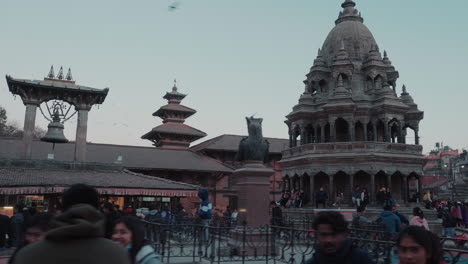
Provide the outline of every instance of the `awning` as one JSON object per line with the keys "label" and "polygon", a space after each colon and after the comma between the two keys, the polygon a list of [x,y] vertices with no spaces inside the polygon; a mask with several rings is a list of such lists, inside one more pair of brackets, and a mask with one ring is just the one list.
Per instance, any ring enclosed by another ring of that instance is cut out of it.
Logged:
{"label": "awning", "polygon": [[[126,188],[96,188],[99,194],[104,195],[127,196],[151,196],[174,197],[197,197],[197,190],[180,190],[158,189],[148,189]],[[4,187],[0,188],[0,195],[19,195],[42,194],[59,194],[61,193],[69,187],[59,186],[25,186],[21,187]]]}

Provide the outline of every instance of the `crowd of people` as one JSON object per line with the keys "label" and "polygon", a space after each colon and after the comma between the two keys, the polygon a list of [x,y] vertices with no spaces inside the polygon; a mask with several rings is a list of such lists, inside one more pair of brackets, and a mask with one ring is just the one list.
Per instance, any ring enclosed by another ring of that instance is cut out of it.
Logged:
{"label": "crowd of people", "polygon": [[32,208],[26,208],[22,205],[17,205],[14,210],[14,215],[10,218],[4,215],[0,215],[0,249],[10,248],[15,250],[9,260],[10,264],[39,263],[81,263],[160,264],[161,260],[145,237],[145,231],[141,219],[154,217],[154,219],[171,221],[184,214],[183,208],[179,208],[177,214],[172,214],[165,208],[159,212],[154,208],[146,212],[136,210],[129,206],[122,211],[115,205],[109,202],[99,202],[98,192],[92,187],[82,184],[77,184],[72,186],[64,192],[61,199],[62,203],[48,212],[37,212]]}

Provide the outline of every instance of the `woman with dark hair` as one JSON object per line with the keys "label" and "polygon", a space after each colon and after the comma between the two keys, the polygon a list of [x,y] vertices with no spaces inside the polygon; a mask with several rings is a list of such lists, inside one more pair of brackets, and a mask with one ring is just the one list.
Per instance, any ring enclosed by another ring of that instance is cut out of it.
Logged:
{"label": "woman with dark hair", "polygon": [[128,216],[124,216],[116,221],[115,224],[113,233],[112,238],[113,241],[118,242],[122,246],[128,250],[130,259],[133,264],[161,264],[160,258],[156,254],[153,249],[145,238],[144,227],[142,223],[136,217]]}
{"label": "woman with dark hair", "polygon": [[427,230],[429,230],[428,222],[427,221],[424,217],[424,213],[423,212],[419,207],[415,207],[413,210],[413,217],[410,221],[410,225],[413,226],[418,226],[423,227]]}
{"label": "woman with dark hair", "polygon": [[442,258],[443,254],[442,246],[438,237],[433,233],[419,226],[409,226],[401,232],[397,240],[398,255],[400,264],[441,264],[445,263]]}
{"label": "woman with dark hair", "polygon": [[50,213],[40,212],[42,213],[37,213],[28,220],[25,225],[25,229],[24,238],[21,245],[17,248],[10,259],[8,263],[13,263],[17,252],[24,247],[30,244],[40,241],[44,240],[45,234],[48,230],[52,229],[53,225],[52,226],[53,215]]}

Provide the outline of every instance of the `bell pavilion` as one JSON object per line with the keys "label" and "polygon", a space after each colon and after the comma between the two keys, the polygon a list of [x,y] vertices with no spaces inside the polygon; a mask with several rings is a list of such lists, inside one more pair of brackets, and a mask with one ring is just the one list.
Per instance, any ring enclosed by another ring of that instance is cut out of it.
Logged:
{"label": "bell pavilion", "polygon": [[[402,93],[398,94],[397,83],[399,74],[386,52],[382,53],[372,33],[366,26],[360,12],[355,8],[356,4],[353,0],[346,0],[341,6],[343,8],[335,22],[335,26],[328,35],[304,80],[305,88],[299,99],[298,103],[286,117],[289,134],[289,149],[284,151],[280,162],[284,178],[284,190],[303,189],[307,192],[313,193],[323,186],[333,198],[336,191],[342,191],[348,199],[354,186],[369,189],[371,200],[375,198],[376,191],[382,187],[389,188],[395,198],[401,201],[407,201],[409,197],[421,191],[422,166],[424,162],[421,145],[419,145],[419,124],[424,116],[403,84]],[[414,141],[410,142],[406,135],[409,130],[414,130]]]}

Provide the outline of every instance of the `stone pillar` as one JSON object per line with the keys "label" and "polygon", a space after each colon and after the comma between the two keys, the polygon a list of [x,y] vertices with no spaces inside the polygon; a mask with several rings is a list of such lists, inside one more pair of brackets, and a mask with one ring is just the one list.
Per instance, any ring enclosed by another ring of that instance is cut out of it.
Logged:
{"label": "stone pillar", "polygon": [[333,199],[335,197],[334,188],[334,175],[332,174],[333,175],[329,175],[329,199]]}
{"label": "stone pillar", "polygon": [[422,198],[423,193],[423,189],[421,176],[419,176],[417,177],[418,181],[418,189],[419,195],[418,199],[419,197],[419,202],[421,202],[423,197]]}
{"label": "stone pillar", "polygon": [[323,143],[325,142],[325,125],[321,125],[321,137],[320,142]]}
{"label": "stone pillar", "polygon": [[306,130],[305,128],[301,128],[300,133],[301,135],[300,144],[303,145],[307,144],[307,135]]}
{"label": "stone pillar", "polygon": [[81,162],[85,162],[86,160],[87,144],[86,139],[87,141],[87,125],[89,109],[78,109],[77,126],[76,136],[75,147],[75,161]]}
{"label": "stone pillar", "polygon": [[38,105],[36,104],[29,103],[25,103],[26,108],[25,115],[23,132],[22,153],[22,157],[26,159],[31,159],[32,157],[32,144],[35,127],[36,114]]}
{"label": "stone pillar", "polygon": [[270,189],[270,176],[274,174],[274,171],[270,168],[265,167],[262,162],[252,161],[246,161],[243,167],[234,171],[233,176],[236,177],[237,182],[236,187],[238,194],[239,216],[239,223],[246,221],[248,227],[257,227],[265,225],[269,223],[269,207],[270,199],[269,195]]}
{"label": "stone pillar", "polygon": [[391,176],[390,174],[386,174],[386,178],[387,188],[389,188],[391,192],[393,192],[391,184]]}
{"label": "stone pillar", "polygon": [[293,138],[291,130],[289,130],[289,147],[292,148],[293,146]]}
{"label": "stone pillar", "polygon": [[375,174],[372,174],[370,175],[371,179],[371,183],[370,198],[371,202],[375,202],[376,198],[375,185]]}
{"label": "stone pillar", "polygon": [[313,205],[315,201],[315,184],[314,186],[315,175],[311,175],[310,178],[310,194],[309,192],[310,201],[311,205]]}
{"label": "stone pillar", "polygon": [[336,134],[335,121],[331,122],[330,123],[330,142],[336,142]]}
{"label": "stone pillar", "polygon": [[368,123],[367,123],[363,125],[363,129],[364,141],[368,141],[367,129]]}
{"label": "stone pillar", "polygon": [[349,123],[349,140],[352,142],[356,141],[355,140],[355,123],[351,121],[347,123]]}
{"label": "stone pillar", "polygon": [[386,142],[390,142],[390,138],[389,131],[388,121],[386,120],[384,120],[384,141]]}
{"label": "stone pillar", "polygon": [[418,128],[414,130],[415,138],[415,144],[418,145],[419,145],[420,141],[419,143],[419,137]]}
{"label": "stone pillar", "polygon": [[408,202],[408,183],[407,176],[403,175],[402,176],[402,194],[403,202],[406,203]]}
{"label": "stone pillar", "polygon": [[[351,197],[353,196],[354,184],[354,174],[350,174],[350,179],[349,177],[350,181],[350,191]],[[351,199],[352,201],[352,198]]]}
{"label": "stone pillar", "polygon": [[318,126],[315,126],[314,128],[314,132],[313,143],[317,143],[319,142],[318,133]]}
{"label": "stone pillar", "polygon": [[372,123],[373,130],[374,136],[373,141],[377,142],[378,140],[377,128],[377,124],[376,123]]}

